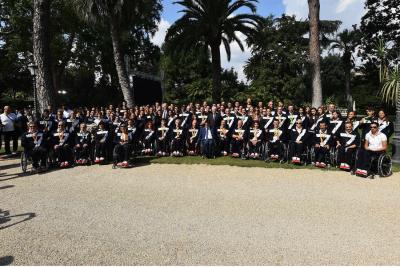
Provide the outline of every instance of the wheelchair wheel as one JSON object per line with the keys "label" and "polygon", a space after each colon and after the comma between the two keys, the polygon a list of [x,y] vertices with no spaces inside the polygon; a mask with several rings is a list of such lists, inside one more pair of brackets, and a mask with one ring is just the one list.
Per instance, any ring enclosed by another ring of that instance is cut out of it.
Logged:
{"label": "wheelchair wheel", "polygon": [[338,165],[338,150],[336,148],[332,147],[331,147],[329,152],[329,156],[330,164],[332,167],[337,167]]}
{"label": "wheelchair wheel", "polygon": [[381,177],[387,177],[391,175],[392,175],[392,160],[390,156],[386,154],[383,154],[379,156],[377,163],[377,174]]}
{"label": "wheelchair wheel", "polygon": [[312,164],[316,163],[315,162],[315,150],[314,146],[311,146],[310,150],[309,148],[309,162]]}
{"label": "wheelchair wheel", "polygon": [[29,161],[30,161],[29,158],[25,152],[24,152],[22,153],[21,154],[21,160],[20,165],[23,173],[26,173],[28,169]]}

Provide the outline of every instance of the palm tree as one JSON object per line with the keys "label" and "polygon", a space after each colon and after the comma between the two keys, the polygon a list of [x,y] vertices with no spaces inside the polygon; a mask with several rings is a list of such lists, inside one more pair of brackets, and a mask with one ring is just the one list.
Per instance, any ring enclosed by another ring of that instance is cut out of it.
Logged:
{"label": "palm tree", "polygon": [[49,32],[50,10],[50,0],[33,0],[34,7],[33,18],[33,33],[32,37],[33,45],[33,53],[34,61],[37,66],[36,77],[36,89],[37,97],[38,111],[41,112],[50,105],[53,104],[54,97],[52,97],[53,93],[53,88],[51,67],[50,46]]}
{"label": "palm tree", "polygon": [[128,74],[125,65],[121,41],[121,35],[124,25],[129,25],[129,22],[136,18],[134,17],[140,15],[140,5],[145,1],[121,0],[73,0],[77,11],[87,22],[96,23],[101,23],[109,29],[112,42],[114,59],[120,85],[123,95],[128,107],[132,107],[134,104],[134,99],[132,91],[130,88]]}
{"label": "palm tree", "polygon": [[351,70],[355,67],[353,53],[360,44],[360,31],[354,25],[352,30],[345,30],[337,35],[335,40],[332,40],[331,49],[339,49],[342,53],[342,63],[344,68],[345,74],[345,84],[346,100],[348,109],[352,109],[352,100],[350,84],[351,80]]}
{"label": "palm tree", "polygon": [[308,0],[309,12],[310,39],[309,44],[312,81],[313,94],[312,95],[312,104],[314,107],[318,107],[322,105],[322,94],[321,75],[320,44],[320,19],[319,15],[320,11],[320,5],[319,0]]}
{"label": "palm tree", "polygon": [[[221,100],[221,60],[220,47],[223,43],[229,62],[231,55],[230,44],[235,41],[243,52],[244,46],[238,35],[238,32],[248,37],[254,33],[259,21],[261,21],[260,17],[254,14],[256,11],[255,3],[259,0],[183,0],[175,2],[185,8],[181,11],[185,14],[172,25],[167,34],[166,39],[174,44],[175,50],[186,52],[195,47],[206,47],[211,50],[213,87],[212,96],[214,101],[217,102]],[[250,9],[253,14],[238,14],[235,12],[244,7]]]}
{"label": "palm tree", "polygon": [[385,67],[386,71],[385,72],[385,76],[381,82],[382,86],[380,94],[385,102],[395,104],[396,108],[396,119],[394,136],[393,141],[394,146],[393,151],[394,156],[393,157],[394,162],[400,163],[400,73],[399,66],[395,66],[391,71],[389,68]]}

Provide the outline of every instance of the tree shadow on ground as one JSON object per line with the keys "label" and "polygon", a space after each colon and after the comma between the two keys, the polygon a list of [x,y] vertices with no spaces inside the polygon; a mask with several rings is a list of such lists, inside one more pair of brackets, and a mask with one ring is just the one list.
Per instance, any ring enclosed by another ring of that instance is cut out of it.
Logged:
{"label": "tree shadow on ground", "polygon": [[4,266],[9,265],[14,261],[14,257],[12,256],[3,256],[5,257],[0,257],[0,266]]}
{"label": "tree shadow on ground", "polygon": [[[7,210],[1,210],[0,208],[0,225],[4,224],[6,224],[7,225],[1,226],[0,226],[0,230],[1,230],[14,226],[18,224],[32,219],[37,216],[35,215],[37,214],[30,212],[21,214],[11,215],[10,216],[10,212]],[[21,219],[18,221],[14,222],[11,221],[16,218]],[[11,224],[7,224],[7,223],[12,222]]]}
{"label": "tree shadow on ground", "polygon": [[20,166],[20,163],[11,163],[13,164],[9,164],[0,166],[0,171],[10,169],[15,168]]}
{"label": "tree shadow on ground", "polygon": [[11,188],[15,186],[13,185],[6,185],[4,186],[0,186],[0,190],[5,189]]}

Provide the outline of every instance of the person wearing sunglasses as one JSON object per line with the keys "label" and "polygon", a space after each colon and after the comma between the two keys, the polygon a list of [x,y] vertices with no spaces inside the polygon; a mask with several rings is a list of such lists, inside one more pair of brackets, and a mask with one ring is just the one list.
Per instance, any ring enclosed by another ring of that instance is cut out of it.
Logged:
{"label": "person wearing sunglasses", "polygon": [[366,135],[364,143],[364,150],[361,150],[356,165],[356,174],[363,177],[368,177],[371,167],[371,163],[373,158],[377,158],[381,154],[386,152],[388,143],[386,135],[379,130],[379,126],[377,122],[372,122],[370,126],[370,132]]}
{"label": "person wearing sunglasses", "polygon": [[[28,125],[28,131],[21,136],[21,144],[24,149],[24,153],[32,158],[32,172],[37,172],[35,171],[41,172],[46,170],[46,158],[47,154],[45,134],[41,131],[39,131],[36,123],[30,122]],[[39,165],[40,162],[40,167]]]}
{"label": "person wearing sunglasses", "polygon": [[336,147],[338,150],[338,162],[340,169],[345,171],[349,171],[353,170],[354,166],[354,157],[357,150],[360,144],[360,136],[357,130],[354,129],[354,125],[351,121],[345,122],[345,130],[340,133],[336,141]]}
{"label": "person wearing sunglasses", "polygon": [[305,149],[307,139],[308,141],[309,134],[306,128],[303,127],[303,120],[300,118],[296,120],[295,126],[290,132],[290,144],[289,142],[290,148],[290,157],[293,164],[300,164],[301,162],[301,156]]}

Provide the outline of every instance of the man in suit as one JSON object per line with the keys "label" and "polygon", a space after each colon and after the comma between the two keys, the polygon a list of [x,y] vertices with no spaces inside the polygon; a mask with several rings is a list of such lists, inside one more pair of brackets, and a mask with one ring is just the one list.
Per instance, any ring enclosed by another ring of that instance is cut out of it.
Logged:
{"label": "man in suit", "polygon": [[217,112],[217,108],[214,104],[211,109],[211,111],[208,115],[207,120],[209,122],[209,126],[214,130],[218,129],[220,126],[222,118],[220,114]]}
{"label": "man in suit", "polygon": [[201,146],[201,153],[203,157],[211,158],[215,158],[215,152],[214,154],[215,148],[215,142],[216,138],[215,131],[210,126],[211,122],[207,119],[204,125],[201,129],[200,128],[198,142]]}

